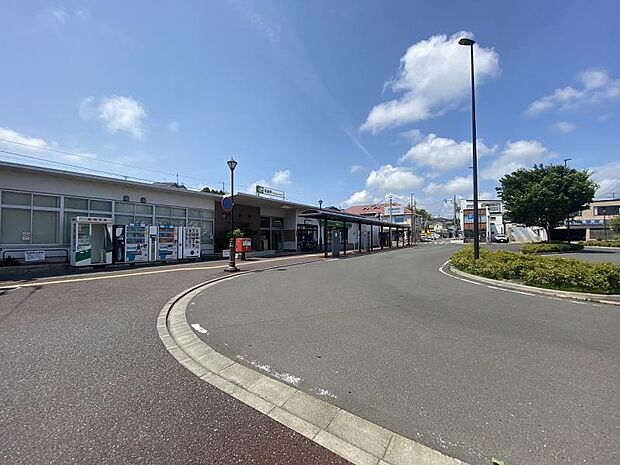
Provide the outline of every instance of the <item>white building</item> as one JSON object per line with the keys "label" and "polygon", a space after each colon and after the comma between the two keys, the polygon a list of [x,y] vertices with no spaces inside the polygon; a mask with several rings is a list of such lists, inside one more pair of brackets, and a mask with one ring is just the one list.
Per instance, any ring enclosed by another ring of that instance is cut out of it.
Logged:
{"label": "white building", "polygon": [[70,228],[72,218],[79,216],[111,218],[115,224],[141,223],[154,225],[165,224],[180,226],[197,226],[201,228],[201,248],[203,254],[213,253],[214,233],[214,208],[221,196],[214,194],[188,190],[173,184],[151,184],[5,162],[0,162],[0,260],[10,256],[22,258],[26,250],[45,250],[47,257],[64,257],[68,252],[70,244]]}
{"label": "white building", "polygon": [[[501,200],[478,200],[478,205],[479,211],[483,210],[482,216],[479,220],[485,232],[486,240],[492,241],[497,234],[506,234],[504,215],[505,211]],[[465,225],[473,224],[473,200],[467,199],[461,199],[459,205],[459,219],[462,231],[468,229]]]}

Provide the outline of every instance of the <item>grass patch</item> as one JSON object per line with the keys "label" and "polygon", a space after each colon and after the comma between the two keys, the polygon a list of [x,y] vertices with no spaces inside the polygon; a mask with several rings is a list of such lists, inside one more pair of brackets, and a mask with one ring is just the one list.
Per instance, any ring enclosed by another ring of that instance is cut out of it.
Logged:
{"label": "grass patch", "polygon": [[552,242],[550,243],[529,243],[521,245],[521,252],[525,254],[556,253],[569,252],[582,250],[585,246],[581,243]]}
{"label": "grass patch", "polygon": [[494,252],[484,249],[480,249],[480,260],[473,260],[473,247],[466,247],[454,254],[451,259],[452,266],[464,272],[493,279],[518,281],[524,284],[537,287],[560,290],[606,294],[620,294],[620,266],[609,263],[592,263],[569,259],[542,257],[531,254],[525,254],[503,251]]}
{"label": "grass patch", "polygon": [[596,240],[598,241],[593,241],[581,242],[584,246],[593,247],[620,247],[620,240]]}

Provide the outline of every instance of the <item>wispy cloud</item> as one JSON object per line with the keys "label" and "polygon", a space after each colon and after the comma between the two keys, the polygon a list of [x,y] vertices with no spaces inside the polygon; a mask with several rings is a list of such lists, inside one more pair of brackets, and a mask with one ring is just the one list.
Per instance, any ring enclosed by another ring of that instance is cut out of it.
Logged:
{"label": "wispy cloud", "polygon": [[555,89],[551,94],[543,97],[531,103],[525,111],[526,115],[531,116],[535,116],[545,112],[555,110],[562,111],[582,109],[604,103],[619,100],[620,98],[620,78],[611,78],[606,70],[587,70],[582,72],[577,76],[577,80],[580,84],[577,88],[570,86]]}

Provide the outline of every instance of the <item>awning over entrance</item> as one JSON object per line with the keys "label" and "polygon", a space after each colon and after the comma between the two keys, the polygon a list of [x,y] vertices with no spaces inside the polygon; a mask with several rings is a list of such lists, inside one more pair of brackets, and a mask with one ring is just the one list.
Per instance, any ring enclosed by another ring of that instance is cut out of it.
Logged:
{"label": "awning over entrance", "polygon": [[377,226],[389,227],[402,229],[406,229],[409,227],[403,224],[387,222],[371,217],[346,213],[339,211],[324,209],[310,209],[303,212],[298,216],[307,218],[331,220],[332,221],[344,222]]}

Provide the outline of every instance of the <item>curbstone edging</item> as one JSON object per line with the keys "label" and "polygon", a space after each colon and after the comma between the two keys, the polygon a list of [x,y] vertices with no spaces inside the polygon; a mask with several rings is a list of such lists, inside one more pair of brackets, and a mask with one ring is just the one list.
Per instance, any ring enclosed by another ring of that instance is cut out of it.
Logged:
{"label": "curbstone edging", "polygon": [[620,301],[607,300],[603,298],[609,295],[603,294],[595,294],[556,290],[542,288],[504,281],[474,275],[460,270],[450,264],[448,269],[455,274],[471,280],[506,288],[530,292],[555,297],[591,302],[620,306]]}
{"label": "curbstone edging", "polygon": [[[208,383],[356,465],[399,465],[404,464],[427,465],[467,465],[466,463],[404,437],[338,407],[236,362],[221,354],[197,337],[185,318],[187,306],[196,295],[216,284],[253,271],[246,271],[227,276],[213,279],[189,288],[172,298],[162,308],[157,319],[157,330],[164,346],[182,365]],[[279,265],[262,271],[283,267]]]}

